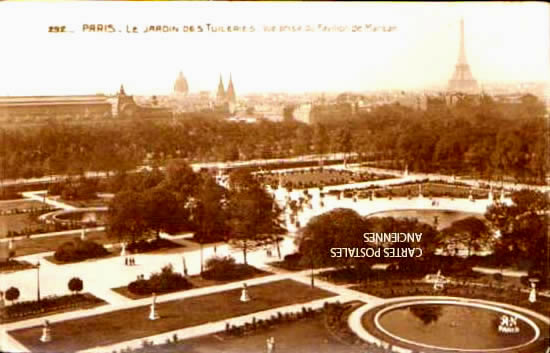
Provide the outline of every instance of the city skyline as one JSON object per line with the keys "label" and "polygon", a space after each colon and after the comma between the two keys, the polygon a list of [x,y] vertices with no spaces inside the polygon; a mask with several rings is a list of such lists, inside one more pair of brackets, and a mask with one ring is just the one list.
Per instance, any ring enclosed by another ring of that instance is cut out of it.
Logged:
{"label": "city skyline", "polygon": [[[257,92],[319,92],[418,89],[436,86],[445,87],[454,70],[458,53],[460,18],[464,18],[466,50],[472,73],[479,83],[506,81],[548,81],[550,74],[548,11],[540,11],[548,5],[540,3],[409,4],[321,3],[261,4],[211,3],[207,5],[194,3],[165,3],[161,4],[139,3],[79,3],[33,4],[1,3],[0,33],[7,53],[0,68],[0,95],[114,94],[122,82],[130,94],[171,94],[178,72],[183,72],[189,84],[189,92],[210,91],[215,93],[220,71],[226,81],[230,72],[239,95]],[[304,25],[308,24],[341,25],[369,24],[395,27],[395,31],[374,33],[326,32],[264,33],[263,25]],[[255,33],[126,33],[126,24],[141,30],[148,25],[198,25],[204,24],[254,26]],[[121,33],[82,33],[82,24],[113,24]],[[39,14],[55,5],[56,12],[46,18],[29,15],[29,5]],[[48,26],[64,25],[75,33],[48,33]],[[29,20],[21,23],[22,11]]]}

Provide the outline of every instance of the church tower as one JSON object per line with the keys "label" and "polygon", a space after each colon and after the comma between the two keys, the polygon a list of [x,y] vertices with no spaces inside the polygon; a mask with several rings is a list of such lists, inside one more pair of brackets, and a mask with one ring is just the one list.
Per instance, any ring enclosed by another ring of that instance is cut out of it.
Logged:
{"label": "church tower", "polygon": [[189,91],[188,83],[185,77],[181,71],[180,72],[175,82],[174,87],[174,93],[187,95]]}
{"label": "church tower", "polygon": [[449,81],[448,89],[450,92],[473,93],[478,93],[478,86],[477,82],[473,77],[471,73],[470,68],[467,62],[465,50],[464,29],[464,21],[465,20],[461,19],[460,24],[460,42],[458,59],[453,76]]}
{"label": "church tower", "polygon": [[231,73],[230,76],[229,83],[228,85],[226,97],[228,103],[232,103],[235,104],[236,102],[236,96],[233,83]]}
{"label": "church tower", "polygon": [[218,103],[224,103],[226,98],[226,94],[225,91],[221,74],[220,75],[220,76],[217,93],[216,100],[217,98]]}

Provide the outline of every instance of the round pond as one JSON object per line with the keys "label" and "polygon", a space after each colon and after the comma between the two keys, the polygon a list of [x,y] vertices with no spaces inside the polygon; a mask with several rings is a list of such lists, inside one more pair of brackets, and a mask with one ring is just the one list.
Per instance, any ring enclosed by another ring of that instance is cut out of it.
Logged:
{"label": "round pond", "polygon": [[[501,352],[505,350],[526,346],[537,340],[540,330],[531,319],[510,310],[479,303],[444,301],[428,301],[424,302],[401,303],[390,305],[377,312],[374,318],[374,323],[377,329],[391,338],[411,345],[444,351],[487,352]],[[508,327],[508,332],[499,332],[499,325]]]}
{"label": "round pond", "polygon": [[102,207],[100,208],[92,208],[72,210],[60,211],[57,212],[52,215],[53,220],[60,223],[78,223],[87,224],[92,223],[98,225],[102,225],[106,223],[107,217],[107,208]]}

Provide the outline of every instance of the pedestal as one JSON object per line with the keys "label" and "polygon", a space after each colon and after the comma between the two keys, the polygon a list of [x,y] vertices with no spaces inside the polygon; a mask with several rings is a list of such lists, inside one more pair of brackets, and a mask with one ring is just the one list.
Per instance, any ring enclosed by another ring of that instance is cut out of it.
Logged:
{"label": "pedestal", "polygon": [[51,333],[51,328],[49,327],[43,327],[42,332],[42,336],[40,337],[40,341],[46,343],[46,342],[50,342],[52,340]]}
{"label": "pedestal", "polygon": [[155,308],[155,304],[152,304],[150,307],[150,311],[149,320],[156,320],[160,318]]}
{"label": "pedestal", "polygon": [[535,303],[536,301],[536,289],[534,288],[532,288],[529,295],[529,299],[528,299],[530,303]]}
{"label": "pedestal", "polygon": [[247,302],[251,300],[247,290],[246,285],[242,290],[240,300],[242,302]]}

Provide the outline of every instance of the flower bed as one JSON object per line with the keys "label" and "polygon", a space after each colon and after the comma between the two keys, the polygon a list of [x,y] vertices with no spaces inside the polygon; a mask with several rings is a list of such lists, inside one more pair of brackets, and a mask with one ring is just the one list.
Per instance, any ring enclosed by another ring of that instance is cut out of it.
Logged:
{"label": "flower bed", "polygon": [[28,269],[33,268],[35,266],[25,261],[21,261],[10,259],[9,260],[2,262],[0,262],[0,273],[11,272]]}
{"label": "flower bed", "polygon": [[280,181],[286,189],[298,189],[318,187],[332,185],[337,185],[378,180],[393,178],[391,175],[386,175],[366,173],[358,173],[345,170],[340,170],[323,168],[309,169],[300,170],[278,173],[265,173],[256,176],[264,184],[269,185],[273,188],[277,188]]}
{"label": "flower bed", "polygon": [[15,321],[33,317],[42,316],[54,312],[72,310],[86,308],[103,304],[106,302],[88,293],[80,294],[46,297],[39,300],[17,302],[0,309],[0,321],[3,322]]}
{"label": "flower bed", "polygon": [[[344,191],[336,190],[329,190],[328,194],[334,196],[350,198],[354,197],[363,198],[370,198],[373,196],[377,198],[406,197],[418,197],[421,190],[423,197],[469,198],[471,191],[472,199],[487,199],[489,195],[489,190],[482,188],[474,188],[462,183],[450,183],[436,182],[424,180],[387,186],[380,186],[372,185],[367,187],[361,188],[348,189]],[[492,195],[497,198],[500,192],[495,189]]]}
{"label": "flower bed", "polygon": [[359,291],[383,298],[389,298],[405,296],[426,295],[439,295],[461,297],[480,299],[501,302],[524,307],[538,312],[546,316],[550,310],[550,298],[538,296],[536,303],[530,303],[528,299],[529,295],[527,291],[522,290],[521,286],[507,286],[497,283],[491,282],[487,285],[470,280],[465,279],[452,282],[446,285],[443,290],[435,291],[432,284],[417,280],[372,281],[367,284],[360,285],[352,288]]}

